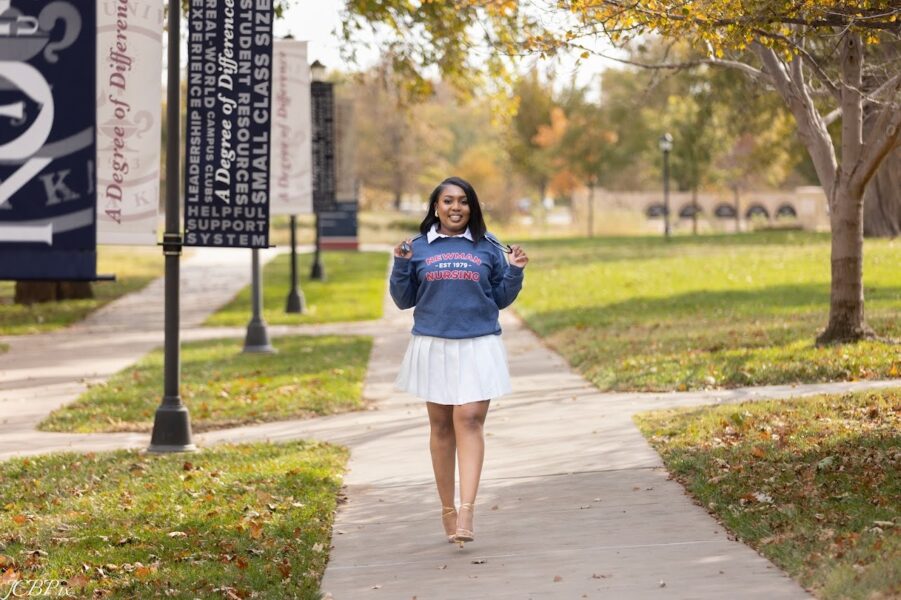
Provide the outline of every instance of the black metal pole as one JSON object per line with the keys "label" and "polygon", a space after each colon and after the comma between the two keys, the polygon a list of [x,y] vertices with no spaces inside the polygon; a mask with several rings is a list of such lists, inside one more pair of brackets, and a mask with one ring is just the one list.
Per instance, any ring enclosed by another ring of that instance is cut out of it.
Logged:
{"label": "black metal pole", "polygon": [[669,239],[671,233],[670,226],[669,189],[669,168],[668,161],[669,151],[664,150],[663,155],[663,163],[664,207],[665,238]]}
{"label": "black metal pole", "polygon": [[317,280],[321,281],[325,279],[324,269],[321,260],[321,235],[320,214],[317,209],[315,212],[315,228],[316,228],[314,257],[310,278],[313,280]]}
{"label": "black metal pole", "polygon": [[296,233],[296,216],[291,214],[290,219],[291,269],[291,287],[287,299],[285,312],[301,314],[304,312],[305,304],[305,299],[302,292],[299,288],[297,273]]}
{"label": "black metal pole", "polygon": [[247,328],[243,353],[272,353],[276,351],[270,343],[266,324],[262,317],[262,288],[259,252],[258,248],[252,248],[252,317]]}
{"label": "black metal pole", "polygon": [[180,397],[179,283],[182,242],[180,231],[179,195],[180,183],[179,157],[180,129],[180,1],[169,0],[168,21],[167,139],[166,174],[166,210],[163,249],[165,260],[165,289],[164,394],[161,404],[156,411],[149,452],[176,452],[193,451],[197,449],[192,440],[190,417]]}

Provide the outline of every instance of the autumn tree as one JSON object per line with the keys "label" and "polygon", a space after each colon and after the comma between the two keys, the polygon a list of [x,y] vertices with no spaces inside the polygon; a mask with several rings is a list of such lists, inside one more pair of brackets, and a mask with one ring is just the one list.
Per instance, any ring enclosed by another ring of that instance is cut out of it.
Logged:
{"label": "autumn tree", "polygon": [[587,231],[589,238],[594,235],[594,214],[595,192],[606,174],[616,162],[611,160],[612,149],[618,141],[617,133],[610,127],[608,115],[601,105],[588,101],[582,93],[574,94],[568,104],[569,111],[567,127],[559,142],[558,151],[569,171],[588,188],[588,218]]}
{"label": "autumn tree", "polygon": [[[901,135],[901,76],[896,61],[879,62],[879,57],[896,55],[873,49],[899,45],[901,8],[895,0],[760,0],[750,3],[727,0],[660,0],[635,2],[623,0],[571,0],[522,2],[495,0],[462,0],[452,3],[347,0],[345,22],[360,18],[389,25],[411,46],[406,55],[411,61],[444,67],[443,63],[481,43],[500,55],[515,56],[525,53],[552,54],[565,47],[577,47],[589,36],[604,35],[617,44],[652,34],[685,41],[704,56],[681,64],[652,65],[678,68],[708,64],[740,70],[759,84],[775,91],[788,107],[829,202],[832,234],[830,308],[827,326],[817,339],[819,343],[854,341],[875,335],[865,321],[862,271],[864,190]],[[434,4],[452,5],[445,24],[429,21]],[[826,126],[832,120],[841,119],[840,143],[834,144]],[[873,126],[864,133],[864,112],[870,112]],[[453,36],[442,35],[446,27],[453,31]]]}
{"label": "autumn tree", "polygon": [[540,138],[541,129],[552,126],[552,113],[555,106],[551,81],[542,81],[534,68],[525,76],[517,80],[512,87],[515,108],[505,140],[505,146],[513,168],[527,181],[532,185],[537,193],[539,202],[543,201],[547,193],[549,183],[554,175],[555,169],[552,153],[547,150],[554,144]]}

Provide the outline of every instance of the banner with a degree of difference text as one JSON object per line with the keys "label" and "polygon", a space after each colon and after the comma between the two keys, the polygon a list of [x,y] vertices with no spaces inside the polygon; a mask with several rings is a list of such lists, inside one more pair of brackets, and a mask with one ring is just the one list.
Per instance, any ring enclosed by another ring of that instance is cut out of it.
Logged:
{"label": "banner with a degree of difference text", "polygon": [[185,245],[193,246],[268,248],[271,138],[272,28],[272,0],[191,0],[188,22],[188,48],[185,189]]}
{"label": "banner with a degree of difference text", "polygon": [[97,159],[98,194],[98,244],[155,245],[157,241],[158,214],[160,183],[162,71],[162,46],[164,11],[163,0],[98,0],[98,91],[97,106],[98,136]]}
{"label": "banner with a degree of difference text", "polygon": [[307,42],[280,38],[274,42],[273,55],[272,150],[271,215],[289,215],[308,214],[313,212],[312,201],[310,71],[307,61]]}

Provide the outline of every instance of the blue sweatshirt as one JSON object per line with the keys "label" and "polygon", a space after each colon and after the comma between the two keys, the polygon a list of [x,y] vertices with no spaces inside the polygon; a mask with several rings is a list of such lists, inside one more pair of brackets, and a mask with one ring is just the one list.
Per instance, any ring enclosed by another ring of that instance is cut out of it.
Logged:
{"label": "blue sweatshirt", "polygon": [[523,269],[507,263],[503,251],[485,239],[475,243],[463,237],[440,237],[429,243],[426,235],[412,241],[413,254],[411,258],[395,258],[390,279],[390,293],[398,308],[405,309],[415,306],[413,334],[455,339],[469,338],[502,333],[498,319],[499,310],[508,306],[514,301],[522,287]]}

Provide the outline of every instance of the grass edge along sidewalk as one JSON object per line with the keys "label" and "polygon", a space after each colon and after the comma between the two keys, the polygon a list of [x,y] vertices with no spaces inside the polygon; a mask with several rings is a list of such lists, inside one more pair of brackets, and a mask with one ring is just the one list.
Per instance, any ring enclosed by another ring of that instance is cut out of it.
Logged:
{"label": "grass edge along sidewalk", "polygon": [[[322,260],[326,276],[326,281],[309,280],[310,254],[303,254],[298,257],[299,284],[304,296],[306,306],[304,314],[286,314],[284,308],[290,285],[290,254],[281,254],[263,267],[263,319],[270,325],[287,325],[375,320],[381,317],[384,297],[389,254],[385,252],[364,252],[334,251],[323,253]],[[205,320],[204,326],[245,326],[251,314],[251,286],[246,286],[229,303]]]}
{"label": "grass edge along sidewalk", "polygon": [[669,473],[736,536],[778,565],[821,599],[857,598],[871,600],[901,597],[901,516],[898,512],[901,495],[901,387],[873,392],[825,395],[798,399],[683,408],[636,414],[634,421],[662,457]]}
{"label": "grass edge along sidewalk", "polygon": [[[802,232],[763,232],[734,235],[677,236],[668,242],[649,237],[537,240],[527,243],[531,258],[524,288],[514,307],[526,324],[602,391],[659,391],[746,387],[750,386],[893,378],[901,377],[901,344],[873,341],[816,348],[815,335],[826,325],[829,309],[829,236]],[[901,340],[901,270],[897,269],[899,241],[866,240],[864,275],[867,320],[878,334]]]}
{"label": "grass edge along sidewalk", "polygon": [[318,442],[300,441],[276,444],[266,443],[212,445],[195,454],[150,455],[133,450],[81,454],[65,452],[0,462],[0,598],[19,580],[61,580],[78,597],[138,597],[319,598],[319,586],[329,555],[332,523],[348,453],[344,448]]}
{"label": "grass edge along sidewalk", "polygon": [[[363,407],[362,390],[373,340],[366,336],[285,336],[276,338],[280,351],[275,354],[241,354],[241,340],[223,339],[184,343],[181,355],[181,391],[183,400],[190,411],[193,431],[198,432],[256,423],[309,417],[358,410]],[[163,377],[163,351],[158,349],[148,354],[137,363],[121,371],[104,383],[92,386],[75,401],[54,411],[37,426],[39,430],[77,432],[150,431],[159,402]]]}
{"label": "grass edge along sidewalk", "polygon": [[135,247],[129,248],[100,246],[98,252],[98,273],[115,273],[117,281],[103,281],[94,283],[92,287],[95,295],[94,299],[70,300],[24,305],[12,304],[14,282],[0,282],[0,298],[4,298],[4,302],[0,303],[0,335],[24,335],[58,330],[83,319],[89,314],[124,295],[138,291],[155,279],[163,275],[163,261],[160,249]]}

